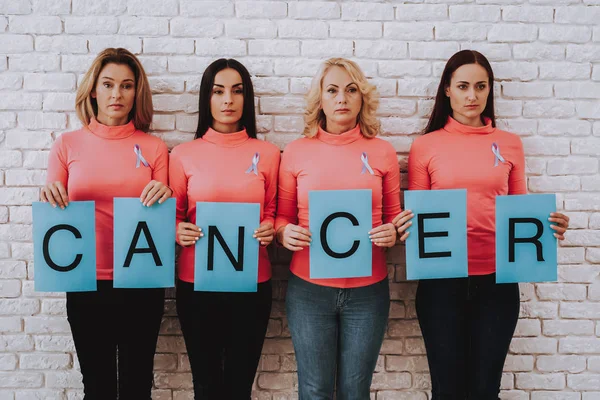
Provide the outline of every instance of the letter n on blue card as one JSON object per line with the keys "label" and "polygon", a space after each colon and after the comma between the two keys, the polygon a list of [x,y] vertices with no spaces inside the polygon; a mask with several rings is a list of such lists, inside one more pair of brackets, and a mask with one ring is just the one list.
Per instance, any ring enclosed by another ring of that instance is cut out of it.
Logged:
{"label": "letter n on blue card", "polygon": [[33,202],[33,219],[34,266],[35,278],[34,287],[37,292],[68,292],[93,291],[97,290],[96,275],[96,245],[95,222],[95,203],[91,201],[72,201],[65,209],[53,208],[49,203]]}
{"label": "letter n on blue card", "polygon": [[309,249],[310,279],[343,278],[366,277],[372,275],[372,246],[368,233],[372,228],[372,190],[326,190],[324,191],[309,191],[309,229],[312,234],[312,241]]}
{"label": "letter n on blue card", "polygon": [[159,288],[174,287],[175,263],[175,230],[176,226],[175,207],[175,198],[170,198],[161,204],[155,203],[150,207],[143,206],[138,198],[114,198],[114,278],[113,287],[118,288]]}
{"label": "letter n on blue card", "polygon": [[557,281],[557,239],[553,236],[554,231],[549,227],[552,223],[548,221],[551,212],[556,212],[556,199],[554,194],[534,194],[530,195],[496,196],[496,281],[500,283]]}
{"label": "letter n on blue card", "polygon": [[197,241],[195,247],[195,266],[194,289],[198,291],[219,292],[257,292],[259,244],[252,234],[260,226],[260,204],[254,203],[197,202],[196,225],[201,228],[204,236]]}
{"label": "letter n on blue card", "polygon": [[408,191],[404,192],[405,202],[405,209],[410,209],[414,214],[413,223],[410,229],[410,234],[406,241],[407,280],[468,277],[467,237],[466,190],[462,189],[454,189],[452,190],[424,190]]}

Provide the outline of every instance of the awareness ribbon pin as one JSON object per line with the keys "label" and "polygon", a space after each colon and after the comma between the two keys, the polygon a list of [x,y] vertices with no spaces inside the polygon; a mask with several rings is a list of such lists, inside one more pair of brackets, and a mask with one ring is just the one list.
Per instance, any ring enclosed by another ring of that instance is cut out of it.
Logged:
{"label": "awareness ribbon pin", "polygon": [[246,173],[252,173],[252,172],[256,175],[258,175],[257,165],[259,161],[260,157],[258,152],[256,152],[253,157],[252,161],[252,165],[246,170]]}
{"label": "awareness ribbon pin", "polygon": [[145,158],[143,157],[141,149],[139,145],[135,143],[134,147],[134,151],[137,157],[136,162],[136,168],[139,168],[140,166],[140,161],[144,166],[149,167],[149,165]]}
{"label": "awareness ribbon pin", "polygon": [[498,145],[494,142],[491,147],[493,153],[495,157],[494,167],[497,167],[498,165],[498,161],[503,162],[504,164],[505,160],[501,154],[500,155],[500,150]]}
{"label": "awareness ribbon pin", "polygon": [[368,170],[371,175],[374,175],[374,173],[371,167],[368,162],[368,157],[366,152],[363,152],[361,156],[361,160],[363,164],[361,174],[363,174]]}

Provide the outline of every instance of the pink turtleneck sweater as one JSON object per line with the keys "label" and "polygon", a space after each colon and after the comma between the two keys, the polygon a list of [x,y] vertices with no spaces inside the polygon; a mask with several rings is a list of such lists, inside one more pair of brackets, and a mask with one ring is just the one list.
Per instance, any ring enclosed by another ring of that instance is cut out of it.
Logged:
{"label": "pink turtleneck sweater", "polygon": [[[490,119],[484,127],[469,127],[449,118],[445,128],[418,137],[411,146],[409,157],[409,190],[467,189],[467,232],[469,275],[480,275],[495,273],[495,199],[497,195],[527,194],[527,184],[525,176],[525,161],[522,143],[519,136],[492,127]],[[496,163],[496,156],[491,149],[496,143],[499,154],[505,161]]]}
{"label": "pink turtleneck sweater", "polygon": [[[169,172],[170,184],[177,201],[177,223],[184,221],[196,224],[196,202],[223,202],[256,203],[260,204],[260,223],[273,223],[276,205],[277,179],[280,156],[279,150],[275,145],[258,139],[250,138],[244,130],[236,133],[224,134],[209,129],[202,138],[178,145],[171,152]],[[178,261],[178,277],[185,282],[194,282],[194,272],[195,250],[194,245],[181,249]],[[271,278],[271,267],[266,248],[261,246],[259,250],[259,260],[258,283],[265,282]],[[259,153],[258,174],[245,173],[252,164],[255,153]]]}
{"label": "pink turtleneck sweater", "polygon": [[[57,138],[50,151],[47,178],[47,183],[59,181],[66,187],[70,201],[81,201],[88,200],[95,201],[95,208],[97,280],[113,280],[113,198],[118,197],[140,197],[143,189],[153,179],[168,185],[168,149],[162,140],[136,129],[132,122],[121,126],[105,126],[93,119],[88,126],[76,131],[65,133]],[[134,145],[139,145],[143,156],[148,163],[148,168],[142,164],[136,169],[137,156],[134,151]]]}
{"label": "pink turtleneck sweater", "polygon": [[[278,205],[276,224],[276,230],[290,223],[309,229],[308,193],[312,190],[331,190],[370,189],[372,193],[372,226],[376,227],[389,222],[400,212],[400,190],[399,167],[395,151],[391,144],[379,138],[365,139],[357,125],[353,130],[337,135],[328,133],[320,128],[315,138],[302,138],[294,141],[285,148],[280,167]],[[319,285],[342,288],[351,288],[371,285],[387,277],[385,249],[372,245],[372,276],[359,278],[309,279],[309,247],[294,253],[290,268],[292,273],[305,280]],[[375,174],[361,173],[363,166],[361,159],[362,152],[367,153],[368,162]]]}

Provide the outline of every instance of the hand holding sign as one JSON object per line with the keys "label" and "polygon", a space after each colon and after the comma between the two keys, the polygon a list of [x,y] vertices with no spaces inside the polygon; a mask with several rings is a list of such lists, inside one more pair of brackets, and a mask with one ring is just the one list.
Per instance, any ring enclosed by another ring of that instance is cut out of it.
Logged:
{"label": "hand holding sign", "polygon": [[388,224],[383,224],[373,229],[369,233],[369,238],[373,244],[379,247],[391,247],[395,245],[396,241],[396,230],[395,225],[391,223],[386,223]]}
{"label": "hand holding sign", "polygon": [[192,223],[186,222],[181,222],[178,224],[177,235],[177,243],[184,247],[190,246],[195,244],[203,235],[201,228],[196,225]]}
{"label": "hand holding sign", "polygon": [[291,224],[287,224],[284,228],[280,228],[278,232],[278,241],[286,248],[292,251],[298,251],[302,250],[306,247],[310,246],[312,240],[310,231],[301,227],[297,225]]}
{"label": "hand holding sign", "polygon": [[405,210],[393,219],[392,223],[393,223],[397,229],[397,233],[400,241],[404,242],[408,237],[411,231],[406,231],[413,225],[411,220],[414,216],[414,213],[410,210]]}
{"label": "hand holding sign", "polygon": [[262,223],[258,229],[254,231],[253,237],[257,239],[261,246],[267,246],[273,241],[274,235],[273,223]]}
{"label": "hand holding sign", "polygon": [[172,190],[167,186],[161,182],[155,180],[151,180],[146,186],[143,190],[140,199],[143,205],[149,207],[157,201],[160,204],[167,200],[172,194]]}
{"label": "hand holding sign", "polygon": [[556,231],[553,236],[559,240],[564,240],[564,234],[568,228],[569,224],[569,217],[561,213],[553,212],[548,220],[557,224],[555,225],[551,225],[550,228]]}
{"label": "hand holding sign", "polygon": [[61,181],[57,181],[52,183],[49,183],[42,188],[40,194],[40,198],[43,203],[49,202],[54,208],[58,204],[62,210],[67,206],[69,202],[67,192],[64,186]]}

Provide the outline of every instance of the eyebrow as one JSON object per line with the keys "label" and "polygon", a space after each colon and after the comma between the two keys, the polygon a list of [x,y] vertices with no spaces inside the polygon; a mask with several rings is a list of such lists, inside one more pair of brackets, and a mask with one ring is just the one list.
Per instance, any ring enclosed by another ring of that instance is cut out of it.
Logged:
{"label": "eyebrow", "polygon": [[[352,82],[347,85],[345,86],[348,87],[352,85],[356,85],[356,83],[354,82]],[[327,86],[333,86],[337,88],[338,88],[338,86],[334,84],[330,84]]]}
{"label": "eyebrow", "polygon": [[[105,79],[109,80],[114,81],[114,79],[110,77],[105,77],[107,76],[103,77],[100,79]],[[133,82],[135,80],[128,78],[122,81],[124,82],[129,81]]]}
{"label": "eyebrow", "polygon": [[[232,85],[232,87],[235,87],[243,85],[243,83],[239,83]],[[218,84],[213,84],[213,86],[215,86],[223,88],[226,86]]]}
{"label": "eyebrow", "polygon": [[[468,84],[471,82],[464,81],[460,81],[457,83],[464,83]],[[481,83],[487,83],[487,81],[480,81],[475,83],[478,83],[476,84]]]}

